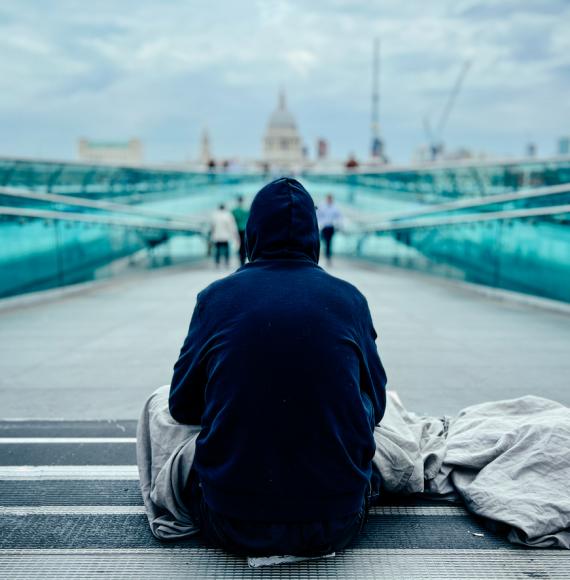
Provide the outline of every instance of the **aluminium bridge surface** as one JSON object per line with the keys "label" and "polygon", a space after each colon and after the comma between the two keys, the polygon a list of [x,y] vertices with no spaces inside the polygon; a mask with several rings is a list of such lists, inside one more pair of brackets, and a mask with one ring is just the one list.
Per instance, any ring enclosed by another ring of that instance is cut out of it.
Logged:
{"label": "aluminium bridge surface", "polygon": [[[138,271],[102,282],[43,294],[49,298],[37,300],[24,297],[0,301],[0,419],[136,419],[147,396],[157,387],[170,381],[172,368],[186,334],[197,293],[214,279],[227,274],[230,270],[216,270],[208,263]],[[397,391],[408,410],[435,415],[454,414],[469,404],[533,394],[570,404],[568,346],[570,342],[570,316],[518,303],[492,298],[450,281],[400,269],[375,266],[357,262],[339,261],[330,272],[355,284],[367,296],[378,335],[378,347],[388,375],[389,387]]]}
{"label": "aluminium bridge surface", "polygon": [[[158,384],[166,383],[187,327],[196,291],[221,274],[207,265],[158,270],[132,275],[62,293],[48,293],[43,300],[16,300],[0,308],[0,363],[2,370],[0,393],[0,578],[523,578],[570,578],[570,554],[557,550],[533,550],[513,546],[459,506],[402,498],[385,498],[383,505],[374,508],[363,534],[352,547],[334,558],[255,570],[248,568],[245,560],[208,548],[197,537],[183,543],[163,544],[151,537],[138,488],[134,444],[136,418],[144,399]],[[409,409],[434,414],[453,414],[466,404],[533,393],[568,403],[570,317],[566,314],[480,294],[467,287],[396,269],[358,266],[341,261],[331,272],[354,282],[368,298],[379,335],[379,346],[391,383]]]}
{"label": "aluminium bridge surface", "polygon": [[[332,578],[567,578],[570,571],[570,555],[561,550],[533,550],[510,545],[503,537],[492,532],[478,519],[468,514],[462,506],[408,498],[385,498],[383,504],[372,508],[365,530],[351,547],[334,558],[254,570],[248,567],[245,560],[208,547],[197,536],[185,542],[162,543],[153,538],[148,527],[138,486],[134,449],[135,421],[51,421],[0,421],[0,577],[9,578]],[[113,462],[118,456],[122,462],[119,466]],[[3,452],[17,447],[19,452]],[[17,464],[10,459],[18,456]]]}

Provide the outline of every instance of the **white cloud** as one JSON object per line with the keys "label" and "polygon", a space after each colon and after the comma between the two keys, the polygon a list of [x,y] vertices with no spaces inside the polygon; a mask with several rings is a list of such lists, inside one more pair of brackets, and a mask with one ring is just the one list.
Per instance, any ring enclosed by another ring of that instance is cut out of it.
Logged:
{"label": "white cloud", "polygon": [[285,60],[293,71],[297,73],[302,77],[306,78],[310,72],[314,69],[318,61],[317,57],[312,51],[302,50],[290,50],[284,54]]}
{"label": "white cloud", "polygon": [[73,0],[10,0],[0,7],[0,58],[4,64],[0,88],[0,153],[37,154],[37,141],[52,147],[54,157],[72,152],[76,136],[105,133],[114,138],[141,135],[154,159],[187,155],[197,144],[202,126],[209,125],[218,153],[258,154],[262,128],[275,103],[278,87],[286,86],[291,106],[310,145],[318,135],[330,138],[334,153],[343,156],[351,149],[363,154],[367,148],[372,40],[378,34],[382,38],[381,113],[387,148],[403,162],[422,138],[422,117],[429,111],[436,117],[465,59],[473,63],[449,121],[448,132],[451,142],[499,152],[521,153],[525,138],[537,138],[546,153],[560,132],[570,132],[561,122],[570,107],[564,97],[570,85],[570,36],[567,32],[570,8],[567,2],[528,0],[444,0],[432,3],[420,2],[345,0],[172,1],[160,3],[149,0],[100,1],[86,10],[84,3]]}

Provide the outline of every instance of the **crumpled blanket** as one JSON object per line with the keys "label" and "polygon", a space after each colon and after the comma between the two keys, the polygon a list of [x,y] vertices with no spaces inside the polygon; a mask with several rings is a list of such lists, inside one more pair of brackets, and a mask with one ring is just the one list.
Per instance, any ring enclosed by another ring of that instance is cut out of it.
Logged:
{"label": "crumpled blanket", "polygon": [[136,453],[141,491],[151,530],[154,536],[162,540],[180,540],[200,531],[194,524],[185,502],[184,494],[194,457],[196,440],[200,431],[200,426],[184,425],[177,422],[171,417],[168,406],[169,386],[165,385],[156,390],[145,403],[137,427]]}
{"label": "crumpled blanket", "polygon": [[[533,396],[480,404],[465,408],[454,418],[421,416],[406,410],[394,394],[389,394],[385,416],[375,431],[376,450],[374,461],[382,476],[384,490],[396,494],[427,494],[432,499],[462,498],[468,510],[508,529],[508,538],[511,542],[534,547],[556,547],[570,549],[570,409],[553,401]],[[169,386],[163,386],[152,394],[143,409],[137,432],[137,458],[142,493],[152,533],[161,540],[180,540],[198,532],[185,505],[185,487],[192,464],[199,427],[177,424],[168,412]]]}

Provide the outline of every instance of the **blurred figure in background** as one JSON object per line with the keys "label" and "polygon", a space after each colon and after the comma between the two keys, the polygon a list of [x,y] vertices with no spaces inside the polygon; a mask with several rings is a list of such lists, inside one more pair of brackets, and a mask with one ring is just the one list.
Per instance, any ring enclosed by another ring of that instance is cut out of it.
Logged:
{"label": "blurred figure in background", "polygon": [[249,210],[244,208],[244,199],[241,195],[236,198],[237,206],[231,211],[235,220],[236,225],[240,241],[239,256],[241,267],[245,264],[246,259],[245,238],[245,231],[247,222],[249,215]]}
{"label": "blurred figure in background", "polygon": [[353,154],[350,154],[350,155],[345,165],[346,170],[350,172],[355,170],[359,168],[359,164],[358,162]]}
{"label": "blurred figure in background", "polygon": [[214,247],[214,255],[216,267],[218,268],[223,255],[226,266],[229,266],[229,250],[230,242],[235,241],[236,244],[239,244],[239,237],[234,218],[231,213],[227,210],[225,204],[221,203],[212,215],[210,240]]}
{"label": "blurred figure in background", "polygon": [[342,217],[340,211],[334,202],[334,198],[331,194],[327,194],[325,204],[319,206],[317,213],[317,216],[321,237],[325,245],[325,254],[328,266],[330,266],[332,261],[332,240],[335,232],[335,228],[339,227]]}

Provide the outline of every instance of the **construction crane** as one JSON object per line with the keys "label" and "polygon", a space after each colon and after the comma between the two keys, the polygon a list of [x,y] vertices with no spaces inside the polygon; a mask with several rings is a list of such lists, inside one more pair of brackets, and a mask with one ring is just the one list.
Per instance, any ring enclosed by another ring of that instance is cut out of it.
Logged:
{"label": "construction crane", "polygon": [[380,135],[379,113],[380,97],[380,91],[379,87],[380,77],[380,39],[375,37],[373,47],[372,87],[371,126],[371,159],[384,163],[388,162],[384,150],[384,143]]}
{"label": "construction crane", "polygon": [[443,133],[457,97],[461,89],[462,85],[471,65],[471,61],[467,60],[463,64],[458,76],[449,94],[438,123],[437,122],[435,133],[432,129],[429,117],[425,116],[423,120],[424,128],[430,149],[431,160],[436,161],[444,151]]}

